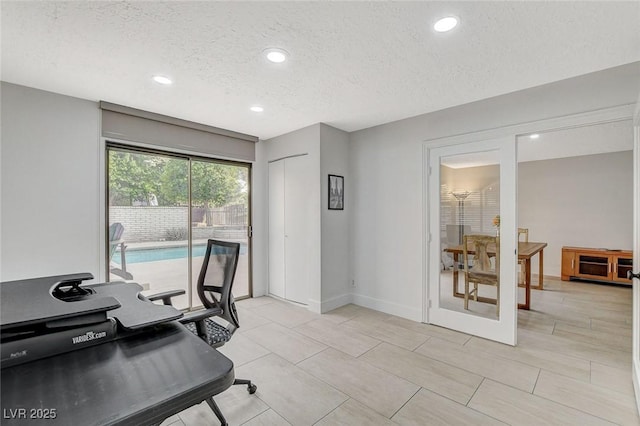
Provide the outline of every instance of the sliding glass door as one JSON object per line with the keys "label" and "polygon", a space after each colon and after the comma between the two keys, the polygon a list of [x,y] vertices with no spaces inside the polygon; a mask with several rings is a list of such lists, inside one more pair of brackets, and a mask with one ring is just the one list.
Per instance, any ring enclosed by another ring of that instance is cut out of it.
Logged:
{"label": "sliding glass door", "polygon": [[186,294],[174,300],[175,305],[183,310],[201,306],[195,288],[203,257],[208,238],[237,241],[243,244],[233,292],[236,298],[251,296],[250,265],[250,207],[249,202],[250,164],[218,161],[196,157],[135,149],[119,145],[107,144],[107,252],[108,281],[131,280],[153,293],[176,289],[185,290]]}
{"label": "sliding glass door", "polygon": [[235,298],[247,297],[251,295],[249,274],[250,270],[249,263],[249,193],[250,171],[249,166],[232,163],[224,163],[202,160],[192,160],[191,165],[191,207],[192,263],[195,268],[192,275],[192,306],[201,306],[196,289],[197,281],[208,239],[213,239],[237,242],[241,243],[240,256],[233,286],[233,294]]}

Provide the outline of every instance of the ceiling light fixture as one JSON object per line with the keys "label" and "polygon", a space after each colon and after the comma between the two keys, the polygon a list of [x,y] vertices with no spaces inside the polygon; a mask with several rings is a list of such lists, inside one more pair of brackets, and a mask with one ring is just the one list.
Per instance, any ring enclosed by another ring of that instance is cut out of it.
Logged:
{"label": "ceiling light fixture", "polygon": [[165,85],[170,85],[172,84],[172,80],[169,78],[165,76],[161,75],[154,75],[153,78],[154,81],[160,84]]}
{"label": "ceiling light fixture", "polygon": [[275,63],[281,63],[286,61],[289,55],[285,50],[278,48],[268,48],[263,51],[264,54],[269,61]]}
{"label": "ceiling light fixture", "polygon": [[264,111],[264,109],[263,107],[258,105],[255,105],[250,107],[250,110],[254,112],[259,113]]}
{"label": "ceiling light fixture", "polygon": [[437,20],[433,27],[435,31],[440,32],[446,32],[451,30],[457,26],[459,22],[458,18],[454,16],[448,16]]}
{"label": "ceiling light fixture", "polygon": [[530,139],[537,139],[541,136],[538,134],[532,134],[528,137],[530,137]]}

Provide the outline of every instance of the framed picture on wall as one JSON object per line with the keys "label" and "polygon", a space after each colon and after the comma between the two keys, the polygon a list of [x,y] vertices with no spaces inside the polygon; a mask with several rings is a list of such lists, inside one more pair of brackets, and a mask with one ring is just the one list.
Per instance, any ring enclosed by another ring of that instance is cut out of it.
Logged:
{"label": "framed picture on wall", "polygon": [[344,177],[335,175],[328,175],[328,210],[344,210]]}

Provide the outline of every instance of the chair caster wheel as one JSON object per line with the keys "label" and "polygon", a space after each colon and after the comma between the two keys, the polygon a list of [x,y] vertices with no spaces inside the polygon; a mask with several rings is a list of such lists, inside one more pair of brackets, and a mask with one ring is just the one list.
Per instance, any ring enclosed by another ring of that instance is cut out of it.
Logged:
{"label": "chair caster wheel", "polygon": [[257,386],[253,384],[248,386],[248,390],[249,394],[254,394],[256,392],[257,388]]}

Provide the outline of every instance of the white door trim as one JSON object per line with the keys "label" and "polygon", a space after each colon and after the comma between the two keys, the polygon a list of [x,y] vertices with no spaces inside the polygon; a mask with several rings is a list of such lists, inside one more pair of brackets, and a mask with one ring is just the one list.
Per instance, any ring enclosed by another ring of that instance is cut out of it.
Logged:
{"label": "white door trim", "polygon": [[423,140],[424,144],[432,147],[464,143],[486,140],[515,135],[523,135],[535,132],[539,133],[581,127],[585,126],[632,119],[634,116],[635,104],[628,104],[619,106],[581,113],[516,124],[502,127],[455,135]]}

